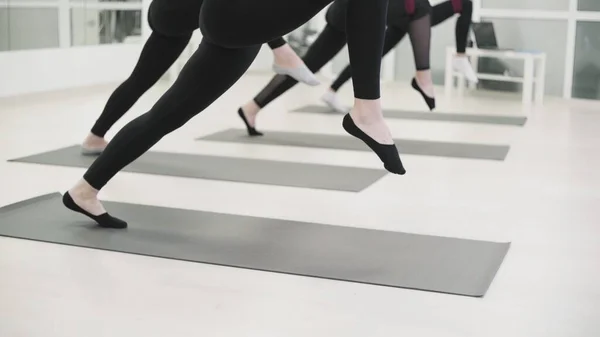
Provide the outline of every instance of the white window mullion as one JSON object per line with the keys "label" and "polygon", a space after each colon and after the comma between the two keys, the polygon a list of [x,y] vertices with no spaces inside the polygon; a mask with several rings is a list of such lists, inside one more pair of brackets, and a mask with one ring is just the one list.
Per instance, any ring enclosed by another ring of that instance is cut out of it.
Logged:
{"label": "white window mullion", "polygon": [[523,10],[511,9],[492,9],[482,8],[479,12],[480,17],[490,18],[505,19],[515,19],[538,20],[565,20],[569,18],[570,13],[563,11],[541,10],[521,9]]}
{"label": "white window mullion", "polygon": [[570,0],[569,5],[569,10],[567,32],[567,42],[565,60],[565,66],[563,94],[563,98],[568,99],[572,97],[572,92],[573,78],[575,55],[576,36],[577,20],[576,20],[578,0]]}
{"label": "white window mullion", "polygon": [[472,0],[473,6],[472,21],[475,22],[480,22],[481,20],[481,8],[482,10],[481,0]]}
{"label": "white window mullion", "polygon": [[71,47],[71,17],[69,0],[59,0],[58,14],[59,30],[59,48],[67,48]]}
{"label": "white window mullion", "polygon": [[142,15],[141,26],[142,38],[144,42],[149,38],[152,32],[152,31],[149,25],[148,19],[148,15],[151,2],[151,0],[142,0],[142,10],[141,8]]}
{"label": "white window mullion", "polygon": [[58,4],[58,0],[56,1],[25,1],[5,0],[0,0],[0,7],[7,8],[5,7],[14,8],[57,8]]}
{"label": "white window mullion", "polygon": [[580,12],[576,12],[576,19],[582,21],[586,21],[599,22],[600,20],[600,11],[592,12],[588,12],[582,11]]}

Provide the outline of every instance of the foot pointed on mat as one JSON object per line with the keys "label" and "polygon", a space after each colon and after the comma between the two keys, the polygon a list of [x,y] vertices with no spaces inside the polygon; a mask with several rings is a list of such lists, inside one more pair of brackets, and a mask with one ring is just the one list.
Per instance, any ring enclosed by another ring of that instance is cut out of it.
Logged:
{"label": "foot pointed on mat", "polygon": [[123,229],[128,227],[127,222],[117,218],[113,217],[106,212],[102,213],[98,215],[94,215],[85,210],[76,203],[73,199],[70,193],[67,190],[64,194],[62,199],[64,206],[73,211],[84,215],[95,221],[99,226],[104,228],[108,228]]}
{"label": "foot pointed on mat", "polygon": [[373,150],[384,164],[385,169],[390,172],[395,174],[404,175],[406,171],[400,159],[398,150],[395,144],[381,144],[368,135],[357,126],[353,120],[350,114],[345,114],[343,121],[343,128],[351,135],[363,141],[367,146]]}
{"label": "foot pointed on mat", "polygon": [[414,77],[411,82],[411,85],[413,89],[420,93],[423,98],[431,111],[435,109],[436,105],[436,101],[434,97],[430,97],[430,96],[426,94],[417,81]]}
{"label": "foot pointed on mat", "polygon": [[238,110],[238,114],[244,123],[247,129],[248,135],[252,137],[259,136],[263,136],[263,133],[256,130],[256,128],[250,124],[244,112],[243,108],[239,108]]}
{"label": "foot pointed on mat", "polygon": [[85,139],[81,145],[81,154],[85,156],[97,156],[101,154],[109,143],[102,137],[97,136],[90,132]]}

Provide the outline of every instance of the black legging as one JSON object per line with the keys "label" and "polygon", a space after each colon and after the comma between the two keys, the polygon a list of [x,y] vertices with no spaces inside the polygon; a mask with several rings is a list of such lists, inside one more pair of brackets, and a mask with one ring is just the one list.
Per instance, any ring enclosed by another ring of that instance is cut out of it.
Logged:
{"label": "black legging", "polygon": [[[458,53],[465,53],[468,39],[468,34],[472,21],[473,6],[471,0],[462,0],[462,8],[456,23],[455,30],[456,47]],[[439,4],[432,7],[432,26],[435,26],[448,19],[456,13],[451,0]]]}
{"label": "black legging", "polygon": [[[318,72],[319,70],[339,53],[346,44],[346,33],[338,30],[328,23],[323,30],[307,51],[302,58],[306,66],[314,73]],[[299,82],[289,76],[279,74],[274,76],[270,82],[255,96],[254,100],[257,105],[262,108],[297,84]],[[386,38],[389,33],[389,27],[386,32]]]}
{"label": "black legging", "polygon": [[[412,21],[408,26],[408,30],[411,41],[415,63],[415,67],[417,71],[421,71],[430,69],[430,60],[431,20],[430,14],[423,17]],[[386,34],[383,53],[383,56],[387,55],[404,37],[407,33],[407,29],[388,27]],[[345,83],[352,78],[352,69],[350,65],[347,65],[330,86],[332,90],[337,92],[341,87]]]}
{"label": "black legging", "polygon": [[[292,31],[306,22],[332,1],[329,0],[205,0],[200,10],[200,25],[204,38],[197,50],[184,67],[174,84],[158,101],[151,110],[127,124],[113,139],[84,175],[84,179],[95,189],[100,189],[119,171],[144,153],[166,135],[180,127],[212,103],[233,85],[251,65],[259,51],[260,45]],[[387,0],[350,0],[347,11],[348,37],[350,48],[350,60],[354,67],[354,92],[358,99],[379,99],[380,70],[387,10]]]}
{"label": "black legging", "polygon": [[280,47],[286,44],[286,41],[281,37],[279,37],[272,40],[267,43],[272,50]]}
{"label": "black legging", "polygon": [[[390,0],[388,20],[388,26],[385,33],[384,47],[382,51],[384,55],[396,45],[409,29],[411,34],[416,65],[418,69],[429,69],[430,33],[430,8],[427,0],[417,0],[417,10],[411,18],[404,12],[404,2],[400,0]],[[335,57],[346,44],[346,36],[344,31],[345,23],[343,19],[344,6],[341,2],[332,4],[327,13],[327,25],[314,42],[303,57],[304,64],[314,73],[318,72],[322,67]],[[285,75],[275,75],[262,91],[257,94],[253,100],[261,109],[298,83],[295,79]],[[340,76],[350,78],[351,74],[349,65]]]}
{"label": "black legging", "polygon": [[[194,30],[198,28],[198,18],[201,1],[197,0],[177,0],[179,3],[174,3],[170,0],[154,0],[150,7],[148,20],[153,31],[143,48],[137,63],[132,73],[110,96],[101,114],[91,129],[91,133],[99,137],[104,137],[110,129],[139,99],[139,98],[155,84],[177,60],[189,42]],[[281,37],[277,37],[268,42],[270,48],[275,49],[285,45],[286,41]]]}
{"label": "black legging", "polygon": [[[465,53],[467,44],[468,34],[472,18],[472,4],[471,0],[462,0],[462,9],[456,23],[455,33],[457,53]],[[430,27],[438,25],[454,15],[455,11],[451,0],[432,6]],[[384,51],[383,56],[387,55],[405,36],[406,31],[398,30],[392,32],[388,29],[384,46]],[[337,92],[346,82],[352,78],[352,69],[348,65],[338,76],[331,85],[332,90]],[[427,66],[418,64],[418,60],[424,60],[425,58],[415,56],[416,70],[425,70],[429,69],[429,57],[427,57]],[[420,38],[416,40],[423,41],[429,41],[429,39]],[[424,49],[415,49],[413,44],[413,52]],[[412,43],[415,39],[411,33],[411,41]]]}

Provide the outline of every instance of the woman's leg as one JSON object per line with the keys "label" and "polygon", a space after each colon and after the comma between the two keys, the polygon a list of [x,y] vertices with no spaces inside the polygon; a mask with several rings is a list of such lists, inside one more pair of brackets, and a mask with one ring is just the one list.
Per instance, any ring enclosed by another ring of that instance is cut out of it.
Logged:
{"label": "woman's leg", "polygon": [[[196,52],[188,62],[175,83],[161,98],[150,111],[131,122],[117,134],[113,140],[87,171],[83,180],[67,193],[63,199],[66,206],[75,211],[80,212],[108,227],[122,227],[123,223],[109,217],[97,198],[97,193],[114,175],[149,149],[163,137],[181,126],[213,102],[238,80],[249,67],[255,58],[261,45],[298,27],[320,11],[329,1],[305,0],[283,1],[275,0],[206,0],[201,11],[201,27],[205,38]],[[346,115],[343,126],[348,132],[362,140],[378,154],[388,170],[397,173],[404,173],[395,145],[386,145],[376,139],[391,143],[392,139],[382,117],[379,102],[379,77],[387,0],[349,0],[348,15],[348,38],[352,41],[351,60],[355,73],[355,90],[356,102],[352,117]],[[231,27],[245,27],[238,30]]]}
{"label": "woman's leg", "polygon": [[[453,61],[453,66],[454,70],[461,73],[469,80],[475,82],[479,81],[468,59],[465,54],[469,28],[471,24],[472,16],[472,2],[469,0],[463,0],[463,2],[460,11],[460,16],[456,23],[455,34],[457,49],[457,55]],[[456,14],[456,12],[451,0],[449,0],[432,7],[432,26],[435,26],[445,21]]]}
{"label": "woman's leg", "polygon": [[[350,114],[345,117],[343,125],[346,131],[365,142],[382,160],[389,171],[400,174],[405,173],[391,135],[382,115],[380,99],[380,82],[381,60],[386,22],[388,0],[347,0],[346,22],[350,62],[354,75],[355,104]],[[248,44],[258,44],[285,35],[309,20],[330,2],[329,0],[295,0],[291,1],[269,0],[205,0],[201,10],[201,28],[204,36],[223,45],[233,47]],[[232,29],[232,27],[252,27],[252,29]]]}
{"label": "woman's leg", "polygon": [[148,112],[132,121],[119,131],[103,152],[89,168],[80,182],[65,194],[65,205],[71,209],[82,213],[99,222],[101,226],[122,228],[122,222],[108,216],[97,198],[97,193],[113,176],[148,150],[162,138],[183,125],[217,99],[241,77],[251,64],[258,53],[260,46],[232,49],[220,47],[203,40],[198,49],[187,63],[173,85]]}
{"label": "woman's leg", "polygon": [[181,54],[189,42],[191,35],[169,37],[153,32],[145,44],[139,58],[138,62],[130,76],[114,91],[108,100],[102,113],[93,126],[90,133],[82,144],[82,153],[87,154],[99,154],[106,146],[105,135],[108,131],[137,101],[142,95],[158,81]]}
{"label": "woman's leg", "polygon": [[[337,97],[336,93],[346,82],[352,78],[352,68],[348,65],[338,76],[332,83],[327,92],[323,95],[322,99],[329,107],[338,112],[342,113],[346,113],[349,109],[342,104]],[[406,31],[389,25],[386,30],[383,51],[382,55],[385,56],[403,39],[406,34]]]}
{"label": "woman's leg", "polygon": [[320,84],[320,82],[316,77],[312,71],[310,71],[303,61],[282,37],[279,37],[268,42],[268,44],[273,53],[274,58],[274,62],[272,67],[275,73],[283,75],[288,75],[298,81],[311,86],[316,86]]}
{"label": "woman's leg", "polygon": [[431,16],[428,14],[420,18],[411,21],[409,25],[409,31],[414,57],[416,70],[416,74],[411,84],[413,88],[419,92],[425,101],[431,111],[435,108],[434,90],[433,85],[430,68]]}
{"label": "woman's leg", "polygon": [[[255,130],[255,120],[259,111],[275,99],[290,89],[299,82],[289,76],[280,75],[276,75],[253,99],[242,106],[237,112],[245,122],[250,135],[261,135],[263,134]],[[346,34],[327,24],[315,41],[309,48],[303,58],[304,62],[310,71],[316,73],[326,64],[337,55],[346,43]]]}
{"label": "woman's leg", "polygon": [[287,44],[287,43],[283,37],[278,37],[268,42],[268,46],[273,50],[274,50]]}
{"label": "woman's leg", "polygon": [[464,74],[467,79],[476,83],[478,82],[477,74],[473,69],[466,54],[466,51],[468,36],[472,21],[473,6],[471,0],[463,0],[462,4],[462,8],[456,23],[455,31],[457,50],[457,56],[453,62],[453,65],[456,70]]}
{"label": "woman's leg", "polygon": [[434,27],[450,18],[456,14],[453,7],[451,0],[449,0],[438,4],[432,7],[431,22],[431,26]]}
{"label": "woman's leg", "polygon": [[465,54],[467,45],[468,35],[471,25],[472,21],[473,5],[471,0],[463,0],[462,9],[457,20],[455,31],[457,50],[457,54]]}
{"label": "woman's leg", "polygon": [[347,13],[347,29],[349,56],[354,78],[353,84],[355,101],[351,112],[344,117],[343,124],[344,129],[351,135],[361,140],[375,152],[383,163],[385,168],[392,173],[399,174],[405,174],[405,170],[402,164],[390,131],[383,117],[380,99],[380,76],[387,12],[387,0],[369,1],[354,0],[349,2]]}

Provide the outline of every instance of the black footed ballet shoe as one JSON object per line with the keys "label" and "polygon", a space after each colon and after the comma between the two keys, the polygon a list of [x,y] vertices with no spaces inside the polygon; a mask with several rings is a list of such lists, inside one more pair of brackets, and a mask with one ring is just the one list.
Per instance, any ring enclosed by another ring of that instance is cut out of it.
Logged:
{"label": "black footed ballet shoe", "polygon": [[414,89],[420,93],[431,111],[435,109],[436,105],[435,98],[430,97],[424,93],[417,83],[416,78],[413,78],[411,84],[413,88]]}
{"label": "black footed ballet shoe", "polygon": [[107,213],[104,213],[97,216],[93,215],[86,211],[76,204],[68,192],[65,192],[63,196],[63,204],[69,209],[75,212],[85,215],[93,220],[101,227],[105,228],[109,228],[122,229],[127,228],[127,222],[111,216]]}
{"label": "black footed ballet shoe", "polygon": [[247,120],[241,107],[238,110],[238,114],[243,121],[247,129],[248,135],[251,136],[262,136],[263,134],[250,125]]}
{"label": "black footed ballet shoe", "polygon": [[359,128],[356,125],[348,113],[344,117],[342,126],[349,134],[361,140],[373,150],[384,164],[385,169],[390,172],[395,174],[404,175],[406,172],[400,159],[398,151],[395,144],[381,144],[376,141],[365,133]]}

